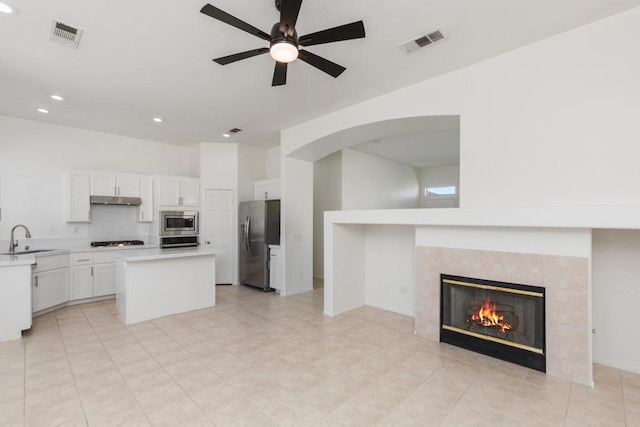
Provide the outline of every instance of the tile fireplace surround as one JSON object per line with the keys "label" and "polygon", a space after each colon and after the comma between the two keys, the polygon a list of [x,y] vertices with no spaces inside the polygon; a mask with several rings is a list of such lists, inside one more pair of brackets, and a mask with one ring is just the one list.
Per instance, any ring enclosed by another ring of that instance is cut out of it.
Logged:
{"label": "tile fireplace surround", "polygon": [[415,330],[417,335],[439,342],[440,314],[440,273],[469,277],[546,287],[546,330],[547,374],[585,385],[592,385],[592,365],[590,357],[589,302],[589,258],[577,257],[437,247],[416,246],[416,303]]}

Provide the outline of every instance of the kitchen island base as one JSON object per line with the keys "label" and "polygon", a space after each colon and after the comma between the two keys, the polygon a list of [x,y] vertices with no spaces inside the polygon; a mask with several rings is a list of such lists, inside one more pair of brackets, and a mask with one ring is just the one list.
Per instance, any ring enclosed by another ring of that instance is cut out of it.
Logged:
{"label": "kitchen island base", "polygon": [[116,275],[117,280],[116,299],[117,315],[122,322],[128,325],[169,315],[207,308],[215,306],[215,256],[211,251],[199,251],[172,252],[164,251],[153,254],[146,252],[127,253],[118,258]]}

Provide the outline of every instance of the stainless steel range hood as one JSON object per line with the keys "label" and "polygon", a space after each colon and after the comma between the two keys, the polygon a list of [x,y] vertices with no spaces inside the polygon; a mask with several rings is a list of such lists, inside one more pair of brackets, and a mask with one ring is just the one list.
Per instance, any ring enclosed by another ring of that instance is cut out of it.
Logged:
{"label": "stainless steel range hood", "polygon": [[141,205],[141,198],[137,197],[108,196],[90,196],[90,204],[115,205]]}

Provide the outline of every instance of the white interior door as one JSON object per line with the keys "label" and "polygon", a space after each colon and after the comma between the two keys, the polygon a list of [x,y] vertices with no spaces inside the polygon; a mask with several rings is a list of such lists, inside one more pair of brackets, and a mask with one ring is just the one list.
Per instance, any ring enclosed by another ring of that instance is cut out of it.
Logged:
{"label": "white interior door", "polygon": [[233,240],[234,233],[233,220],[233,194],[232,190],[206,190],[206,218],[205,243],[207,247],[221,251],[221,253],[216,255],[216,284],[231,284],[233,281],[233,257],[234,253]]}

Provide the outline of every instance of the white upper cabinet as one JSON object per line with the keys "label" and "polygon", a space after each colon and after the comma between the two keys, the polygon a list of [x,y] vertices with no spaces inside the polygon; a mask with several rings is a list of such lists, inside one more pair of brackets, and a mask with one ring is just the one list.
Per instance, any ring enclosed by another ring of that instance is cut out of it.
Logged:
{"label": "white upper cabinet", "polygon": [[140,185],[141,177],[134,175],[118,175],[117,180],[118,196],[135,197],[141,197]]}
{"label": "white upper cabinet", "polygon": [[281,188],[280,179],[271,179],[267,180],[254,181],[254,200],[280,199],[281,195]]}
{"label": "white upper cabinet", "polygon": [[196,207],[200,206],[200,180],[196,178],[176,177],[158,177],[156,181],[157,193],[157,204],[161,206],[173,206]]}
{"label": "white upper cabinet", "polygon": [[71,171],[66,173],[66,203],[65,216],[66,222],[90,222],[90,174],[87,172],[75,172]]}
{"label": "white upper cabinet", "polygon": [[140,197],[140,177],[136,175],[119,175],[104,173],[93,173],[91,176],[91,195],[98,196],[115,196]]}
{"label": "white upper cabinet", "polygon": [[154,217],[153,196],[153,178],[150,176],[144,176],[140,178],[140,190],[141,204],[138,211],[138,222],[152,222]]}
{"label": "white upper cabinet", "polygon": [[181,206],[200,206],[200,183],[199,179],[180,179],[181,193]]}

